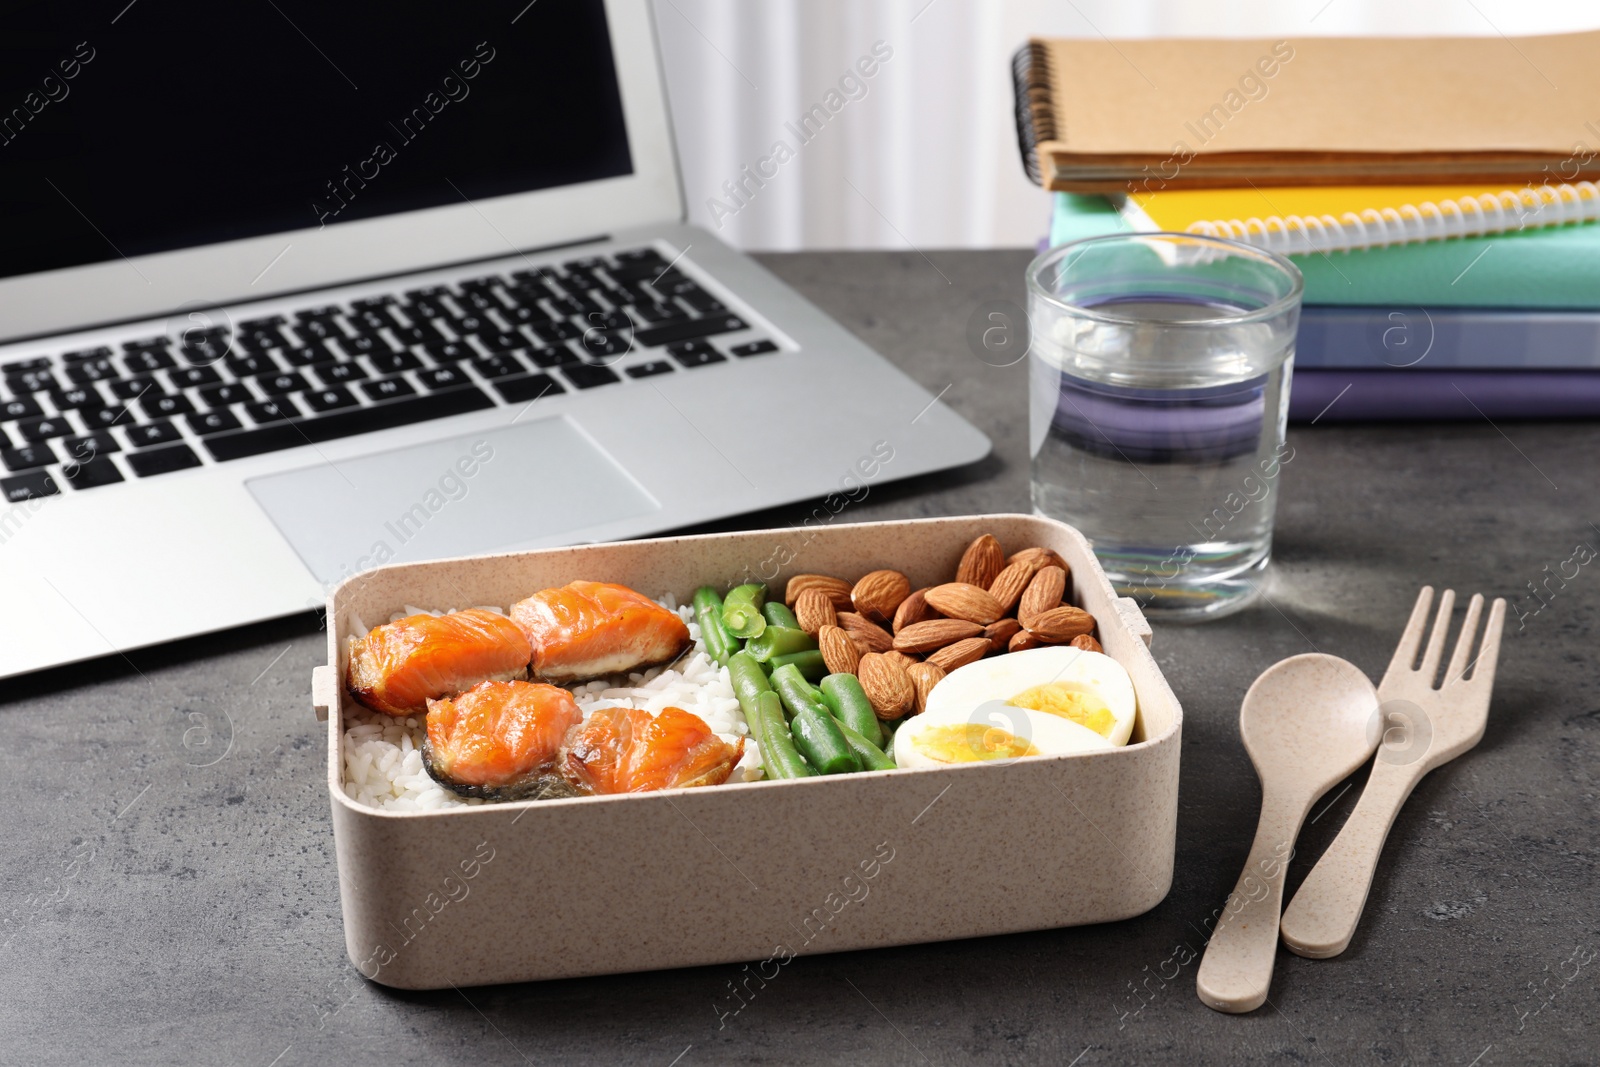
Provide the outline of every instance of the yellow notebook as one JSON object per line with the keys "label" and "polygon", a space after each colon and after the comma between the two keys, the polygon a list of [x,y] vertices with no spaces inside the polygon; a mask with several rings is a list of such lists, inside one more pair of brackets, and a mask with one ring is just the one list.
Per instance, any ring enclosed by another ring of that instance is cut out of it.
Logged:
{"label": "yellow notebook", "polygon": [[1590,222],[1600,218],[1600,186],[1590,182],[1508,188],[1503,185],[1450,186],[1436,185],[1199,189],[1132,194],[1119,200],[1119,209],[1135,230],[1194,233],[1235,239],[1287,254],[1348,250]]}

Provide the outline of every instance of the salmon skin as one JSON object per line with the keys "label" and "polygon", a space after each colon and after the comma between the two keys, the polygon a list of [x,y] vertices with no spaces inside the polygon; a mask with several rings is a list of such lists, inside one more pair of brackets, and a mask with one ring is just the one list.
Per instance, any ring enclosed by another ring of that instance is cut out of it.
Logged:
{"label": "salmon skin", "polygon": [[744,740],[732,745],[724,741],[696,714],[671,706],[655,716],[640,709],[615,707],[595,710],[586,722],[570,732],[560,757],[561,776],[583,793],[603,795],[640,792],[679,787],[718,785],[726,781],[743,754]]}
{"label": "salmon skin", "polygon": [[366,636],[355,641],[350,648],[347,684],[354,697],[367,707],[397,717],[425,711],[427,700],[460,692],[484,680],[525,677],[529,656],[527,636],[510,618],[482,609],[469,609],[442,616],[414,615],[372,629]]}
{"label": "salmon skin", "polygon": [[437,782],[460,795],[493,800],[543,799],[577,794],[553,771],[565,737],[583,718],[570,692],[554,686],[523,681],[485,681],[456,697],[428,702],[427,733],[422,752],[424,766]]}
{"label": "salmon skin", "polygon": [[544,590],[512,606],[511,617],[528,635],[533,676],[544,681],[566,684],[625,672],[675,659],[689,644],[688,626],[675,612],[625,586],[576,580],[563,587]]}

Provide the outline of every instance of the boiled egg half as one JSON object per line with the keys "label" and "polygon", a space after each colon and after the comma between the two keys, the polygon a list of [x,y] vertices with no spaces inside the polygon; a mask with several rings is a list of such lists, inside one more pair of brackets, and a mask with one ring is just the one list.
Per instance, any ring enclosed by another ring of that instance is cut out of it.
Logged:
{"label": "boiled egg half", "polygon": [[1010,653],[973,662],[949,674],[930,692],[925,713],[905,725],[930,716],[954,713],[964,716],[988,702],[995,701],[1073,723],[1104,740],[1109,748],[1126,744],[1131,734],[1138,709],[1132,683],[1125,669],[1109,656],[1063,645]]}
{"label": "boiled egg half", "polygon": [[987,701],[975,707],[948,706],[941,710],[930,709],[905,721],[894,735],[894,759],[900,768],[924,768],[975,762],[1001,763],[1028,756],[1107,750],[1115,747],[1099,734],[1062,717],[998,701]]}

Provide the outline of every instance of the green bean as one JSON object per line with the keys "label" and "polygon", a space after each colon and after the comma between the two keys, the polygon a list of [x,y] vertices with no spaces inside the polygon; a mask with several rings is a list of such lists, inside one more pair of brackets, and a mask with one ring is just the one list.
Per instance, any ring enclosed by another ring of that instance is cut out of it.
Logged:
{"label": "green bean", "polygon": [[771,691],[771,686],[761,668],[746,652],[741,651],[731,654],[727,664],[733,689],[747,718],[755,711],[759,693]]}
{"label": "green bean", "polygon": [[723,607],[721,599],[713,587],[707,586],[697,590],[692,600],[701,633],[701,639],[709,656],[718,663],[726,664],[729,658],[738,648],[738,643],[721,622]]}
{"label": "green bean", "polygon": [[844,724],[850,727],[875,746],[883,745],[883,733],[877,717],[857,677],[851,673],[828,674],[821,681],[822,699],[832,713]]}
{"label": "green bean", "polygon": [[825,708],[813,700],[810,686],[795,665],[790,664],[774,669],[772,680],[773,686],[790,715],[790,729],[797,749],[812,767],[823,774],[850,773],[861,769],[861,760],[850,748],[839,728]]}
{"label": "green bean", "polygon": [[723,622],[733,637],[748,638],[759,636],[767,624],[760,611],[767,591],[763,583],[748,583],[730,590],[723,602]]}
{"label": "green bean", "polygon": [[807,650],[789,654],[775,656],[762,666],[773,669],[789,664],[796,666],[808,681],[818,680],[828,672],[820,650]]}
{"label": "green bean", "polygon": [[802,759],[794,744],[785,720],[780,699],[777,693],[769,691],[759,694],[757,717],[761,725],[760,749],[763,765],[769,778],[793,778],[814,776],[817,772]]}
{"label": "green bean", "polygon": [[778,655],[785,655],[817,649],[817,640],[803,630],[768,624],[760,635],[749,639],[744,650],[759,662],[769,660]]}
{"label": "green bean", "polygon": [[897,765],[891,757],[881,750],[868,739],[841,721],[835,720],[848,745],[861,762],[865,770],[883,770],[896,769]]}
{"label": "green bean", "polygon": [[762,608],[762,614],[769,626],[787,627],[793,629],[801,629],[800,625],[793,611],[780,601],[766,601]]}

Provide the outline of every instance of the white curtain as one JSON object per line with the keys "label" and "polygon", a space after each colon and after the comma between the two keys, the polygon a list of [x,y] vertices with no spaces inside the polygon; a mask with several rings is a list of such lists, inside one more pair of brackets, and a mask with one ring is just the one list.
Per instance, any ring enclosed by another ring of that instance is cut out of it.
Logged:
{"label": "white curtain", "polygon": [[[1320,34],[1520,34],[1600,27],[1600,6],[1592,0],[1551,0],[1535,5],[1515,0],[1026,0],[654,0],[691,220],[745,249],[1031,246],[1045,232],[1049,198],[1023,177],[1015,142],[1009,60],[1016,48],[1031,34],[1090,37],[1189,36],[1282,36]],[[869,78],[856,65],[876,47],[882,56]],[[812,124],[800,130],[800,118],[814,108]],[[793,155],[773,152],[780,141]]]}

